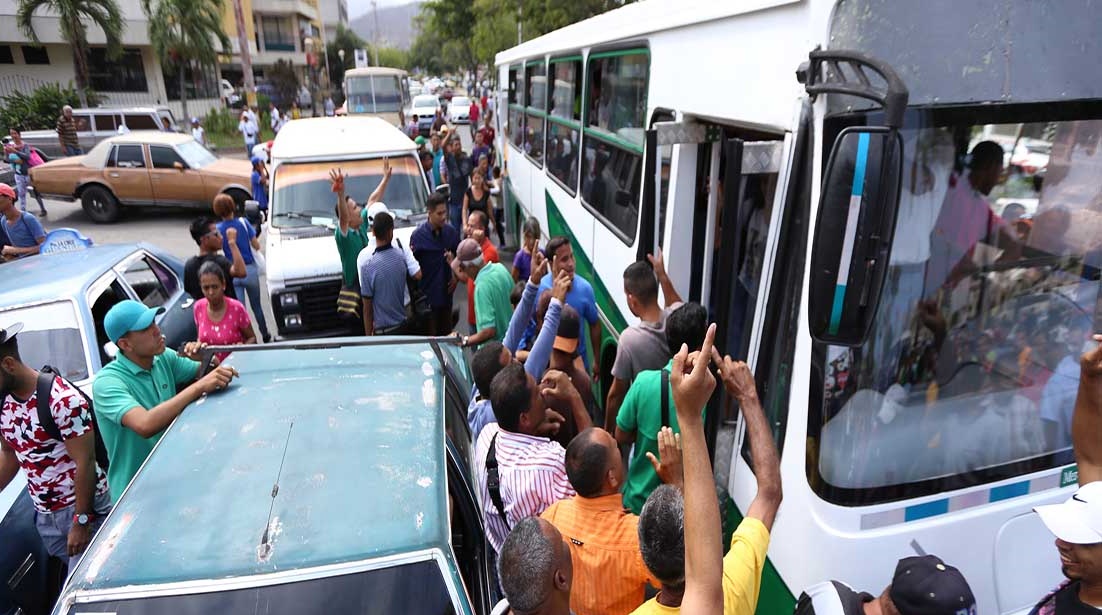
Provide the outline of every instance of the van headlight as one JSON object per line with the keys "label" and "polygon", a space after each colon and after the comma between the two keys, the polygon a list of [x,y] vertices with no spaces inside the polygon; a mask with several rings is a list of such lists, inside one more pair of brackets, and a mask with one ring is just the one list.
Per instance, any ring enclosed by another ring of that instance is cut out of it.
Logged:
{"label": "van headlight", "polygon": [[287,292],[279,295],[279,301],[280,305],[283,310],[293,310],[299,308],[299,298],[297,292]]}

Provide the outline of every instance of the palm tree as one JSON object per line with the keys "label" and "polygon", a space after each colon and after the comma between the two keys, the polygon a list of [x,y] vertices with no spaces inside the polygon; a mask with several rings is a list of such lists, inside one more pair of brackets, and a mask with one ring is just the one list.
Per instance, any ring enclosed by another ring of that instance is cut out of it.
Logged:
{"label": "palm tree", "polygon": [[222,27],[223,0],[159,0],[155,7],[151,7],[149,0],[143,0],[142,5],[149,18],[149,34],[154,50],[166,71],[177,76],[179,85],[183,115],[188,118],[186,87],[186,72],[189,67],[195,72],[203,69],[217,66],[219,49],[213,44],[216,40],[222,50],[230,50],[231,44]]}
{"label": "palm tree", "polygon": [[60,30],[63,37],[71,46],[80,101],[82,106],[88,106],[86,91],[89,86],[87,22],[98,27],[104,32],[107,44],[107,57],[112,60],[122,54],[122,36],[125,26],[121,13],[115,0],[20,0],[17,12],[17,25],[25,36],[35,43],[40,42],[31,19],[40,8],[43,12],[56,14],[60,20]]}

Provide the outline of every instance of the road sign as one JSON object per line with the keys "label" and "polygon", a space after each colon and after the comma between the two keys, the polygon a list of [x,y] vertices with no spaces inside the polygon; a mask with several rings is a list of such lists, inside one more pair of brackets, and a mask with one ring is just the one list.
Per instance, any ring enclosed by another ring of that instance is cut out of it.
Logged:
{"label": "road sign", "polygon": [[354,49],[355,67],[358,68],[366,68],[368,65],[368,57],[366,49]]}

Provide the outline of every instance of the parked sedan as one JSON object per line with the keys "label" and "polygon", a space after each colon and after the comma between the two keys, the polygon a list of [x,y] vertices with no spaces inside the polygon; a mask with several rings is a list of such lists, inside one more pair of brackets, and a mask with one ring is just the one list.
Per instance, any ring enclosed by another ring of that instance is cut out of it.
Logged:
{"label": "parked sedan", "polygon": [[449,121],[453,123],[469,123],[470,118],[469,115],[471,99],[465,96],[456,96],[449,102],[448,109]]}
{"label": "parked sedan", "polygon": [[209,209],[213,198],[220,193],[229,194],[241,208],[251,197],[251,169],[249,161],[217,157],[189,135],[148,131],[138,131],[108,139],[95,146],[88,154],[49,162],[31,169],[32,182],[39,193],[49,198],[80,200],[85,213],[96,223],[110,223],[118,219],[122,206],[147,206],[152,205]]}

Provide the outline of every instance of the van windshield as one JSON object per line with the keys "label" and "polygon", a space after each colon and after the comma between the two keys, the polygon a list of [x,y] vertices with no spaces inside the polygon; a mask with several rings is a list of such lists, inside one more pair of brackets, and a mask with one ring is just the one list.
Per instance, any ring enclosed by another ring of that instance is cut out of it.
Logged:
{"label": "van windshield", "polygon": [[[808,465],[810,482],[825,499],[844,504],[870,504],[966,487],[1071,463],[1071,419],[1079,378],[1078,360],[1102,311],[1098,296],[1102,245],[1102,120],[1083,119],[1083,110],[1034,106],[1013,111],[933,110],[908,113],[904,131],[903,186],[889,270],[872,330],[866,344],[853,348],[816,344],[811,363],[816,380],[809,409],[809,434],[818,458]],[[1096,107],[1086,117],[1102,117]]]}
{"label": "van windshield", "polygon": [[[299,227],[322,224],[337,225],[336,197],[331,190],[330,171],[338,167],[347,175],[346,194],[362,206],[382,180],[383,158],[369,159],[326,162],[284,163],[276,167],[272,182],[272,199],[271,212],[272,224],[278,227]],[[403,226],[411,223],[410,217],[426,212],[427,190],[420,165],[413,155],[390,158],[392,175],[382,200],[396,217],[396,225]]]}
{"label": "van windshield", "polygon": [[71,615],[93,612],[123,615],[152,615],[164,613],[245,613],[262,612],[268,615],[319,615],[333,613],[435,615],[451,615],[464,611],[452,601],[440,568],[433,560],[357,573],[260,587],[222,591],[75,604],[67,611]]}

